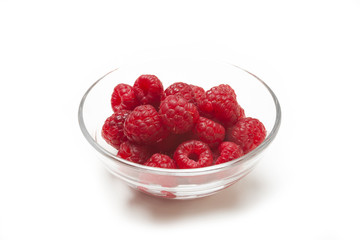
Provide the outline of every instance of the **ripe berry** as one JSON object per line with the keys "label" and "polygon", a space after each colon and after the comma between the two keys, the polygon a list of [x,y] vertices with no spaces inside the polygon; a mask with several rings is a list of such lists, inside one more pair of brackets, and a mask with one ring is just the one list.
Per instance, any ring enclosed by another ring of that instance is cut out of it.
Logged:
{"label": "ripe berry", "polygon": [[222,84],[212,88],[206,92],[206,98],[202,100],[198,107],[203,116],[207,116],[210,118],[216,118],[223,126],[228,127],[234,125],[237,121],[240,114],[240,107],[236,100],[236,96],[234,91],[231,87],[227,85]]}
{"label": "ripe berry", "polygon": [[163,124],[171,133],[178,134],[184,133],[192,129],[192,128],[198,119],[199,118],[199,114],[195,105],[191,103],[189,103],[186,99],[181,96],[177,95],[170,95],[163,100],[160,105],[159,113]]}
{"label": "ripe berry", "polygon": [[225,136],[225,129],[222,125],[211,120],[203,117],[199,117],[199,118],[192,131],[193,131],[195,138],[209,145],[209,147],[214,148],[218,146],[224,140]]}
{"label": "ripe berry", "polygon": [[194,103],[194,93],[192,89],[188,84],[181,82],[176,82],[169,86],[164,92],[163,100],[164,99],[171,95],[179,95],[186,99],[188,101],[192,103]]}
{"label": "ripe berry", "polygon": [[233,88],[227,84],[221,84],[217,87],[221,88],[230,95],[234,98],[235,98],[236,100],[237,96]]}
{"label": "ripe berry", "polygon": [[192,139],[192,133],[190,132],[188,132],[184,134],[174,134],[170,133],[166,138],[161,141],[151,145],[156,149],[156,151],[159,153],[168,154],[170,157],[178,146],[182,143],[188,140]]}
{"label": "ripe berry", "polygon": [[112,146],[117,149],[118,149],[121,143],[128,140],[124,132],[124,123],[131,111],[127,110],[119,110],[111,115],[111,116],[107,118],[102,128],[102,130],[101,134],[105,141]]}
{"label": "ripe berry", "polygon": [[213,163],[214,165],[216,161],[220,155],[220,153],[219,148],[215,148],[217,149],[213,149],[212,153],[213,151]]}
{"label": "ripe berry", "polygon": [[200,141],[194,140],[190,140],[179,145],[177,149],[175,150],[174,155],[173,157],[178,167],[183,169],[190,168],[196,168],[209,166],[213,163],[213,158],[212,153],[208,145]]}
{"label": "ripe berry", "polygon": [[133,88],[134,88],[135,95],[140,104],[145,105],[149,104],[155,107],[156,108],[158,108],[162,97],[164,92],[163,86],[160,80],[154,75],[140,75],[142,76],[138,77],[134,84]]}
{"label": "ripe berry", "polygon": [[240,118],[245,118],[246,117],[244,109],[239,105],[238,106],[240,110],[238,115],[237,116],[238,121]]}
{"label": "ripe berry", "polygon": [[219,146],[219,150],[220,156],[219,155],[215,163],[215,164],[219,164],[227,162],[238,158],[244,155],[244,154],[240,146],[232,142],[224,142]]}
{"label": "ripe berry", "polygon": [[115,87],[111,97],[111,105],[114,112],[115,112],[119,110],[133,110],[138,104],[138,102],[135,96],[134,90],[133,87],[127,84],[121,84],[123,83],[119,84]]}
{"label": "ripe berry", "polygon": [[129,142],[125,142],[120,145],[117,155],[118,156],[129,161],[140,164],[144,164],[151,156],[153,152],[152,153],[152,149],[144,145],[140,145],[133,143]]}
{"label": "ripe berry", "polygon": [[140,144],[146,144],[155,143],[162,140],[166,137],[168,133],[163,126],[159,115],[155,108],[151,105],[140,105],[133,110],[129,115],[125,122],[124,126],[125,134],[130,141]]}
{"label": "ripe berry", "polygon": [[154,154],[146,161],[144,165],[154,167],[162,168],[175,169],[176,167],[175,161],[169,157],[169,156],[157,153],[155,154]]}
{"label": "ripe berry", "polygon": [[197,107],[201,100],[202,100],[206,97],[205,90],[201,87],[194,85],[189,84],[189,85],[193,91],[194,93],[194,103]]}
{"label": "ripe berry", "polygon": [[242,149],[245,154],[249,152],[254,149],[263,142],[266,136],[266,130],[264,126],[258,119],[248,117],[246,118],[241,118],[233,127],[229,129],[227,136],[228,140],[233,142],[239,145]]}

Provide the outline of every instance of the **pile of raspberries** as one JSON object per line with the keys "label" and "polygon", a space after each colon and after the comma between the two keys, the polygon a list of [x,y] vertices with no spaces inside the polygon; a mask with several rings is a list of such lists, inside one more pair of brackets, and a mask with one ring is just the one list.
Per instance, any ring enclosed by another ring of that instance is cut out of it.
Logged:
{"label": "pile of raspberries", "polygon": [[133,86],[121,83],[115,87],[111,97],[111,105],[114,112],[111,116],[107,118],[102,128],[102,136],[106,142],[118,150],[117,156],[135,163],[153,167],[176,169],[184,169],[205,167],[230,161],[240,157],[256,148],[266,138],[266,130],[264,126],[258,119],[246,117],[243,108],[238,104],[235,92],[228,84],[221,84],[206,91],[201,87],[181,82],[174,83],[164,90],[162,83],[155,75],[142,75],[136,79]]}

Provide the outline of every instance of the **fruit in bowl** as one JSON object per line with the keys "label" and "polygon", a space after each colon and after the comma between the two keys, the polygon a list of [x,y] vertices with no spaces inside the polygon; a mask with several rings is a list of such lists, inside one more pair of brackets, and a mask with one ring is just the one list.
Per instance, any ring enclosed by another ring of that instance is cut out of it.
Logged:
{"label": "fruit in bowl", "polygon": [[116,85],[111,96],[111,105],[114,113],[107,118],[102,128],[102,136],[107,143],[119,150],[117,155],[126,160],[148,166],[163,168],[182,169],[206,167],[216,164],[221,164],[236,159],[253,150],[263,142],[266,136],[266,130],[263,124],[258,119],[245,116],[244,110],[238,102],[235,91],[230,85],[222,84],[213,87],[206,91],[202,87],[181,82],[173,83],[164,90],[162,82],[156,75],[139,75],[132,86],[122,83]]}
{"label": "fruit in bowl", "polygon": [[[174,59],[157,59],[150,62],[130,64],[110,72],[93,84],[82,98],[79,109],[79,123],[83,134],[110,172],[124,181],[131,187],[155,196],[178,199],[189,199],[207,196],[217,192],[233,184],[248,174],[255,167],[265,150],[274,139],[280,127],[281,113],[280,106],[274,93],[263,81],[254,75],[234,65],[214,61]],[[219,79],[224,79],[220,84]]]}

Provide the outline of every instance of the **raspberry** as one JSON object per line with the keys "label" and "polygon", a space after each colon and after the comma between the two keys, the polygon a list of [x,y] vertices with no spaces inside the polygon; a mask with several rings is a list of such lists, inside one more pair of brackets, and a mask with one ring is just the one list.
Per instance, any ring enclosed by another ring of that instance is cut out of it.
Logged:
{"label": "raspberry", "polygon": [[112,108],[114,112],[124,109],[125,110],[133,110],[138,104],[138,102],[135,96],[134,89],[130,85],[126,84],[118,84],[114,89],[113,94],[112,92],[111,102]]}
{"label": "raspberry", "polygon": [[238,115],[237,116],[238,121],[240,118],[245,118],[246,117],[244,109],[239,105],[238,106],[240,110]]}
{"label": "raspberry", "polygon": [[226,127],[230,127],[236,123],[240,114],[240,107],[236,100],[236,96],[234,90],[230,86],[223,84],[212,88],[206,92],[206,98],[202,100],[198,107],[203,116],[208,116],[208,118],[214,117]]}
{"label": "raspberry", "polygon": [[220,155],[220,152],[218,148],[214,149],[213,150],[213,163],[214,165],[216,161]]}
{"label": "raspberry", "polygon": [[156,143],[157,144],[153,144],[153,146],[156,150],[156,151],[160,153],[172,155],[175,150],[181,143],[186,141],[192,139],[192,136],[191,132],[187,132],[189,133],[181,134],[174,134],[170,133],[166,138],[161,141]]}
{"label": "raspberry", "polygon": [[112,146],[117,149],[118,149],[121,143],[128,140],[124,132],[124,123],[131,111],[127,110],[118,110],[120,111],[114,113],[109,117],[106,120],[102,128],[102,130],[101,134],[105,141]]}
{"label": "raspberry", "polygon": [[173,157],[178,167],[183,169],[192,168],[196,168],[209,166],[213,163],[213,158],[212,153],[208,145],[200,141],[194,140],[190,140],[179,145],[177,149],[175,150],[174,155]]}
{"label": "raspberry", "polygon": [[150,159],[147,160],[144,165],[154,167],[162,168],[175,169],[176,167],[175,161],[169,157],[169,156],[157,153],[153,155],[152,155]]}
{"label": "raspberry", "polygon": [[194,93],[194,104],[197,106],[201,101],[202,100],[206,97],[205,90],[201,87],[189,84],[191,85],[188,86],[190,86]]}
{"label": "raspberry", "polygon": [[236,99],[237,97],[235,92],[233,88],[227,84],[221,84],[217,87],[223,88],[222,89],[232,96],[232,97]]}
{"label": "raspberry", "polygon": [[222,125],[211,120],[200,116],[192,131],[197,139],[207,144],[212,148],[216,147],[224,140],[225,136],[225,129]]}
{"label": "raspberry", "polygon": [[217,159],[215,163],[215,164],[219,164],[227,162],[238,158],[244,155],[244,154],[240,146],[232,142],[223,142],[219,147],[220,156]]}
{"label": "raspberry", "polygon": [[129,115],[125,122],[124,127],[124,131],[129,140],[136,143],[141,144],[146,144],[155,143],[162,140],[166,137],[168,133],[163,126],[159,115],[155,108],[151,105],[140,105],[133,110]]}
{"label": "raspberry", "polygon": [[178,134],[184,133],[192,129],[192,128],[198,119],[199,118],[199,114],[195,105],[191,103],[189,103],[186,99],[181,96],[177,95],[170,95],[163,100],[160,105],[159,113],[163,124],[171,133]]}
{"label": "raspberry", "polygon": [[154,75],[140,75],[142,76],[138,77],[134,84],[133,88],[134,88],[135,95],[140,104],[145,105],[149,104],[155,107],[156,108],[158,108],[162,97],[164,92],[163,86],[160,80]]}
{"label": "raspberry", "polygon": [[[173,176],[169,175],[164,175],[156,174],[146,171],[141,172],[138,177],[141,182],[146,185],[159,185],[165,187],[174,187],[178,185],[178,179]],[[166,155],[158,153],[155,153],[146,161],[144,165],[152,167],[163,168],[172,169],[176,169],[177,167],[175,161],[170,157]]]}
{"label": "raspberry", "polygon": [[258,119],[248,117],[246,118],[242,118],[229,130],[227,138],[231,141],[239,145],[242,149],[245,154],[249,152],[254,149],[263,142],[266,136],[266,130],[264,126]]}
{"label": "raspberry", "polygon": [[128,142],[125,142],[120,145],[119,150],[117,154],[117,156],[132,162],[140,164],[143,164],[151,157],[152,153],[152,149],[146,146]]}
{"label": "raspberry", "polygon": [[188,101],[192,103],[194,103],[194,93],[192,89],[188,84],[180,82],[176,82],[168,87],[164,92],[163,100],[164,99],[171,95],[179,95],[186,99]]}

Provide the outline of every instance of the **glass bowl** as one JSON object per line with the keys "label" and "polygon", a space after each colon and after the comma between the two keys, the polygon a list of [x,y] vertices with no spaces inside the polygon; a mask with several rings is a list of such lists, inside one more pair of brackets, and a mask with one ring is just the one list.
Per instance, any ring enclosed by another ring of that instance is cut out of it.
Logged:
{"label": "glass bowl", "polygon": [[[79,125],[84,136],[91,145],[108,170],[117,177],[121,179],[131,187],[154,196],[175,199],[192,199],[210,195],[228,187],[243,178],[254,168],[265,151],[276,136],[280,126],[281,118],[281,110],[277,97],[265,82],[253,74],[237,66],[223,62],[201,59],[157,59],[125,65],[106,74],[94,83],[85,93],[80,104],[78,114]],[[150,167],[130,162],[116,156],[116,149],[107,144],[101,136],[101,130],[104,122],[112,113],[110,100],[113,89],[118,83],[126,83],[130,85],[142,74],[154,74],[163,82],[164,89],[174,82],[183,82],[201,86],[206,90],[223,83],[229,84],[235,90],[239,104],[244,108],[246,116],[257,118],[262,122],[267,130],[267,135],[265,139],[257,148],[245,155],[235,160],[225,163],[202,168],[190,169],[165,169]]]}

